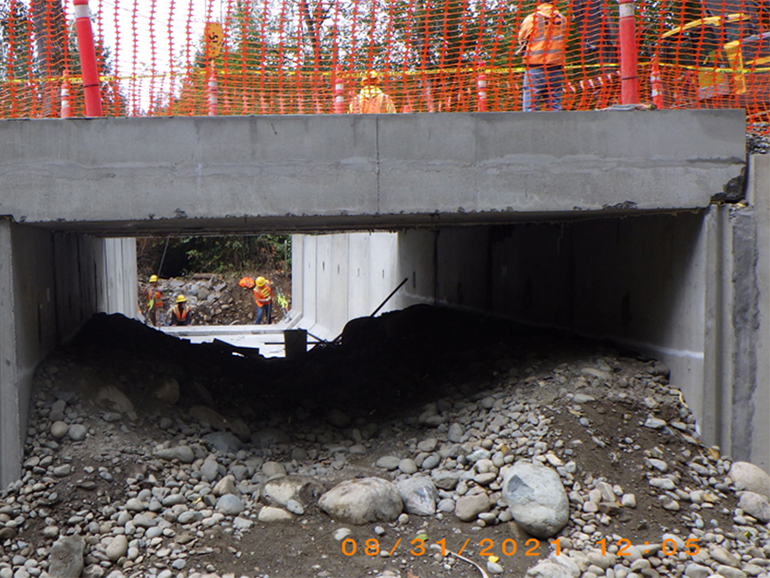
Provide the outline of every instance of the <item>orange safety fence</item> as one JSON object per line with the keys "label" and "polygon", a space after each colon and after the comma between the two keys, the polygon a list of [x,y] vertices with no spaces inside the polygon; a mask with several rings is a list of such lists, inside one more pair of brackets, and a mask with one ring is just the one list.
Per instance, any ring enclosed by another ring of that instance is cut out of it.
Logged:
{"label": "orange safety fence", "polygon": [[[378,71],[381,89],[392,97],[397,112],[521,111],[526,49],[520,51],[519,32],[526,17],[536,9],[537,0],[191,0],[90,0],[104,115],[114,116],[286,114],[326,114],[347,111],[367,71]],[[745,108],[752,122],[770,121],[770,0],[639,0],[635,6],[639,96],[640,103],[659,108]],[[0,118],[54,117],[85,114],[72,0],[0,0]],[[553,3],[565,20],[563,110],[600,110],[620,102],[618,4],[613,0],[557,0]]]}

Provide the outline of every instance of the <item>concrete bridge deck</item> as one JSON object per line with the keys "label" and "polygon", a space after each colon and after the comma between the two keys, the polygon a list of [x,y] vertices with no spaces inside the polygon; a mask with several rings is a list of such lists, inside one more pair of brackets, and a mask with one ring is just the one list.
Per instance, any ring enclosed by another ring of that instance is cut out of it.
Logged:
{"label": "concrete bridge deck", "polygon": [[721,446],[725,454],[770,468],[770,210],[770,158],[746,160],[742,110],[399,115],[37,120],[0,121],[0,486],[14,480],[20,469],[32,377],[37,364],[97,311],[137,315],[135,235],[294,232],[328,232],[323,235],[295,235],[293,245],[293,317],[336,336],[348,319],[370,314],[404,277],[410,280],[389,304],[390,309],[428,302],[624,342],[665,361],[701,424],[704,441]]}
{"label": "concrete bridge deck", "polygon": [[122,237],[165,232],[232,232],[367,229],[509,222],[519,220],[583,217],[595,211],[603,215],[704,208],[740,176],[745,164],[743,111],[615,111],[603,112],[286,116],[194,118],[131,118],[55,120],[12,120],[0,122],[0,213],[21,222],[63,230]]}

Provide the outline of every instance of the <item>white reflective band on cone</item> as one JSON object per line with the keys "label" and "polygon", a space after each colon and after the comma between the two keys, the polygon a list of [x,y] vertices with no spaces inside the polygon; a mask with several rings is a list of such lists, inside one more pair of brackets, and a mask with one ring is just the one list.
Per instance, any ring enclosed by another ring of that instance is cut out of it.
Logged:
{"label": "white reflective band on cone", "polygon": [[74,5],[74,14],[76,19],[85,18],[90,18],[91,14],[90,13],[89,5],[85,4],[83,5]]}
{"label": "white reflective band on cone", "polygon": [[619,16],[621,19],[627,17],[632,17],[634,14],[634,6],[633,2],[626,2],[628,3],[619,4]]}

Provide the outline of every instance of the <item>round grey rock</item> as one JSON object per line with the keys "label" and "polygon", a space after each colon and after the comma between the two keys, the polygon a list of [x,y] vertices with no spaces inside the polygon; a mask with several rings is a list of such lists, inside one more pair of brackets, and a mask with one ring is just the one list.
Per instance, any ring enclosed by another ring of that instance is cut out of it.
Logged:
{"label": "round grey rock", "polygon": [[237,496],[233,494],[226,494],[219,498],[216,503],[216,509],[223,514],[235,516],[241,513],[245,508],[243,501]]}
{"label": "round grey rock", "polygon": [[373,522],[387,522],[396,520],[403,509],[403,503],[397,488],[393,483],[383,479],[370,477],[361,479],[344,481],[321,496],[318,503],[319,507],[334,519],[346,523],[361,525]]}
{"label": "round grey rock", "polygon": [[555,535],[569,522],[569,501],[558,473],[549,467],[520,460],[505,472],[502,491],[504,500],[509,506],[514,519],[524,530],[538,538],[547,538]]}

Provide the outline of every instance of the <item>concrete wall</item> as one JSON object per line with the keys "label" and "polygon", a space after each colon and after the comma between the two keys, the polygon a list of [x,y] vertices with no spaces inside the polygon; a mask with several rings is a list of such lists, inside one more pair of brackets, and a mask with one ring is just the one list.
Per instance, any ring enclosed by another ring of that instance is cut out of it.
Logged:
{"label": "concrete wall", "polygon": [[763,158],[753,165],[751,205],[714,205],[706,210],[619,218],[437,229],[413,229],[394,234],[343,234],[296,238],[295,247],[301,247],[302,271],[301,287],[305,318],[327,337],[338,334],[348,319],[370,314],[382,298],[406,276],[410,281],[389,303],[386,311],[416,303],[430,303],[506,317],[527,324],[560,328],[591,337],[608,338],[666,362],[672,370],[671,383],[682,390],[699,423],[703,439],[734,459],[750,461],[770,471],[770,362],[768,358],[770,293],[770,160]]}
{"label": "concrete wall", "polygon": [[[393,233],[350,233],[352,234],[296,235],[292,237],[292,258],[293,262],[292,279],[292,317],[302,317],[299,326],[324,339],[332,339],[339,335],[348,320],[372,314],[402,280],[397,267],[397,235]],[[398,294],[383,307],[382,312],[399,308],[402,304]]]}
{"label": "concrete wall", "polygon": [[[753,426],[749,445],[751,453],[749,461],[760,464],[770,472],[770,389],[770,155],[756,155],[751,158],[749,169],[750,177],[747,188],[747,209],[753,213],[754,227],[753,247],[756,252],[754,262],[748,265],[755,274],[750,283],[756,283],[757,292],[755,296],[757,301],[756,313],[743,328],[752,332],[753,338],[751,352],[756,363],[750,363],[746,369],[753,372],[754,388],[750,390],[750,395],[739,400],[739,410],[745,407],[747,419]],[[742,315],[737,321],[743,322],[744,318]],[[739,418],[741,413],[734,412]],[[738,372],[744,368],[738,367]]]}
{"label": "concrete wall", "polygon": [[119,312],[130,315],[137,310],[135,243],[133,239],[98,239],[82,235],[55,233],[49,230],[15,224],[6,219],[0,219],[0,400],[0,487],[4,487],[19,476],[33,376],[37,366],[55,346],[69,338],[97,311]]}

